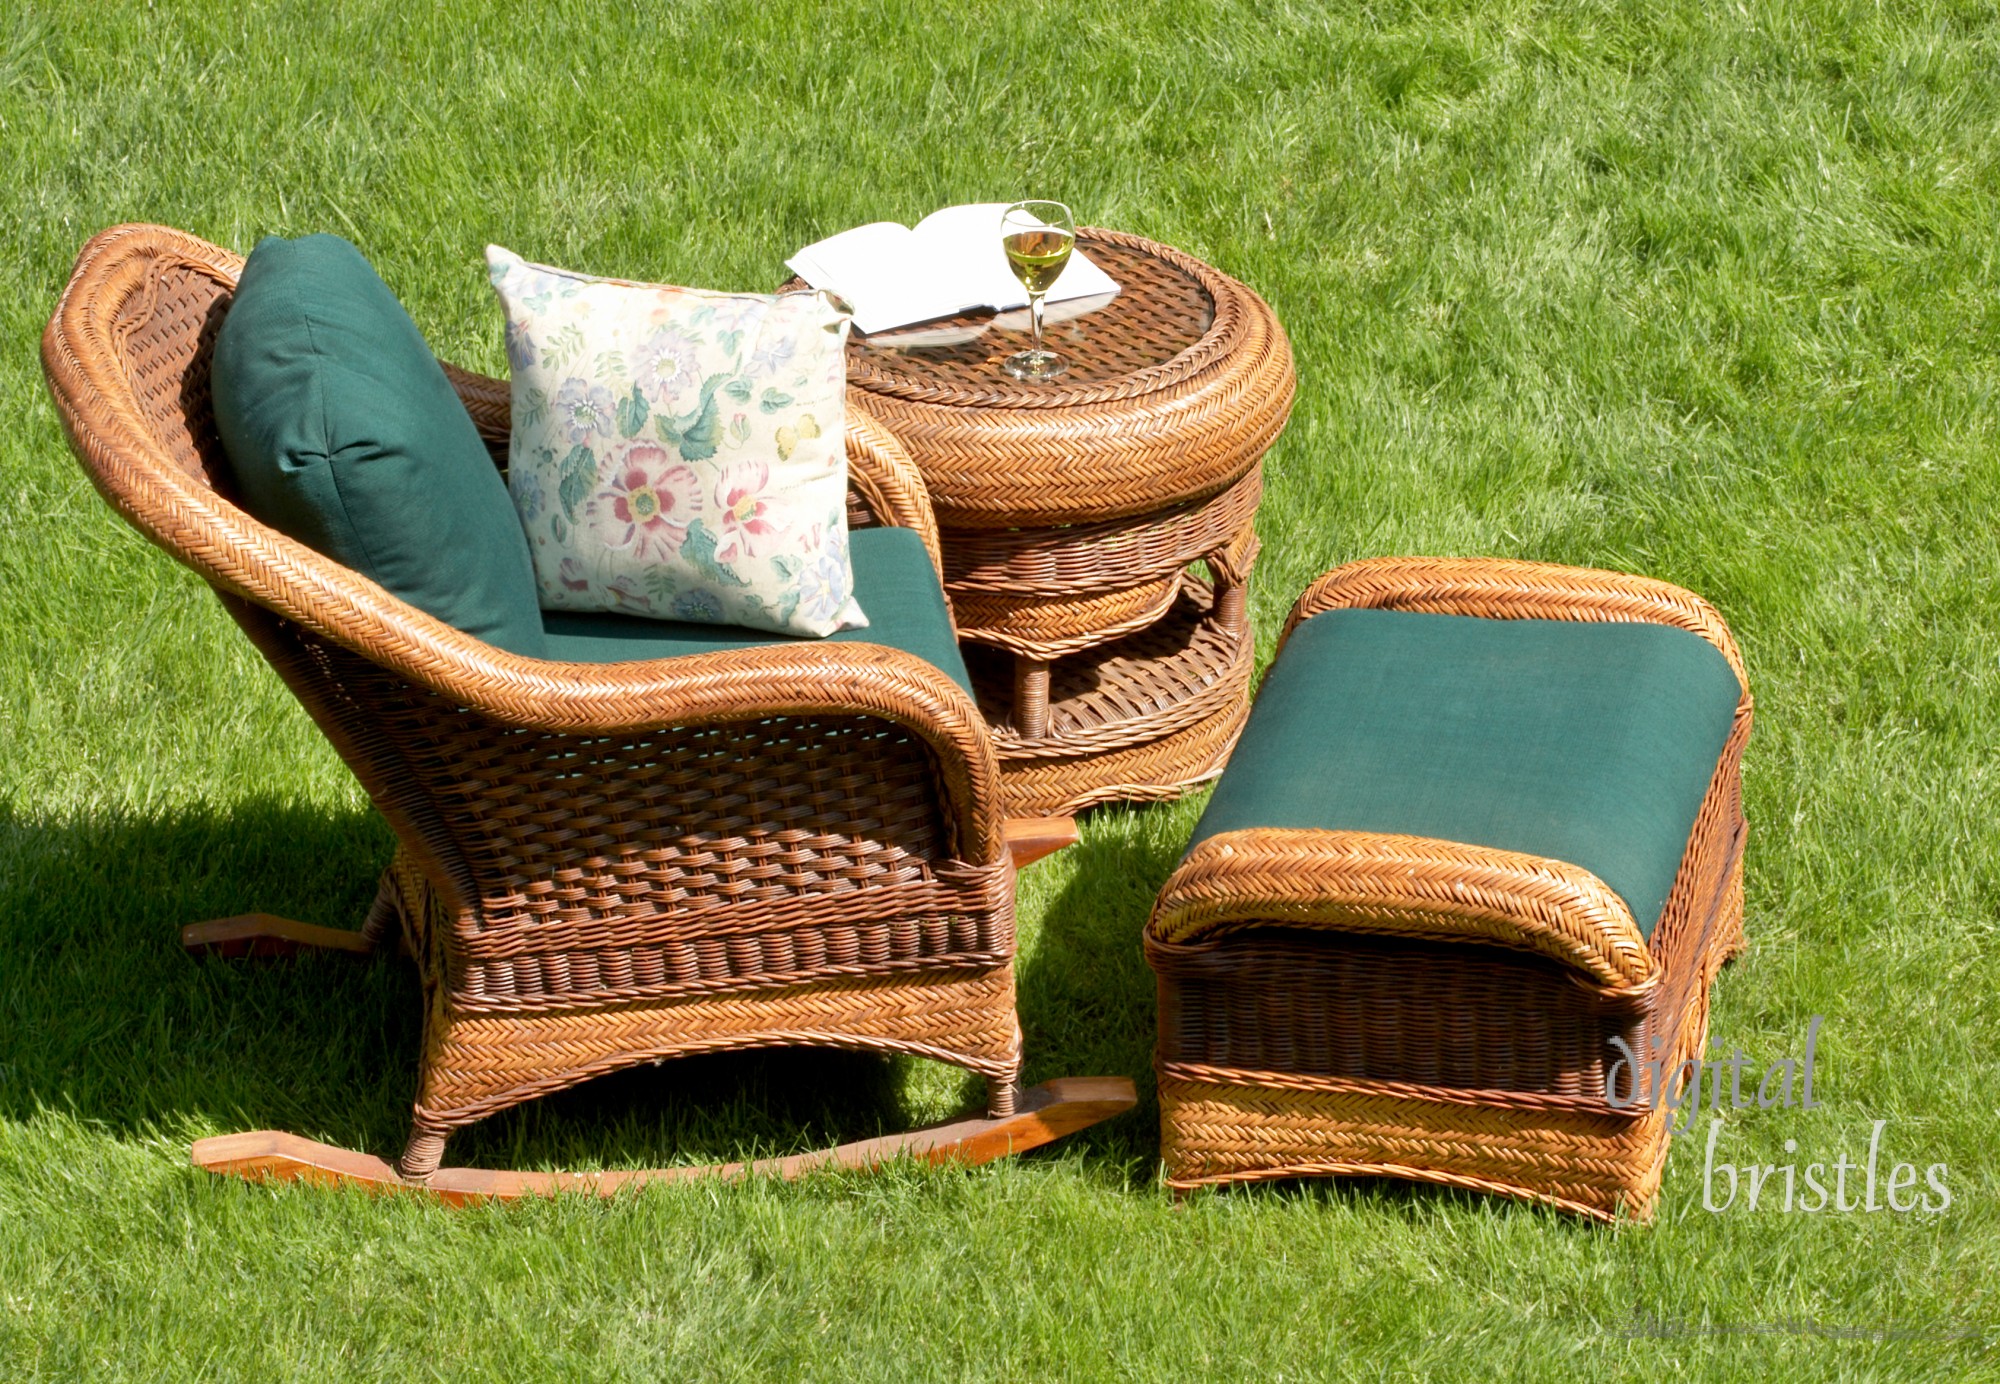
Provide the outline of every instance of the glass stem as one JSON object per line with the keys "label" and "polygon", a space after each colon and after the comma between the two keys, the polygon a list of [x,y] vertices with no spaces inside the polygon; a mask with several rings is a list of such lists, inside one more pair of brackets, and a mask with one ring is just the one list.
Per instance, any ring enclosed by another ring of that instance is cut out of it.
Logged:
{"label": "glass stem", "polygon": [[1029,301],[1033,349],[1038,355],[1043,349],[1043,294],[1030,292]]}

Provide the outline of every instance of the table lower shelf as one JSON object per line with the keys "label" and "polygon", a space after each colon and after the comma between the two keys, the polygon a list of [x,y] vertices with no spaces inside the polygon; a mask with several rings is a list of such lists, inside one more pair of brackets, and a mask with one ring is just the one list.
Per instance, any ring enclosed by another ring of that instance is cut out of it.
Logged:
{"label": "table lower shelf", "polygon": [[1105,645],[1056,660],[1050,670],[1045,734],[1029,739],[1014,729],[1014,658],[1001,650],[964,646],[981,711],[993,728],[1007,810],[1012,815],[1059,815],[1113,800],[1168,800],[1219,774],[1247,715],[1253,650],[1246,622],[1223,620],[1208,582],[1189,573],[1168,612],[1154,625]]}

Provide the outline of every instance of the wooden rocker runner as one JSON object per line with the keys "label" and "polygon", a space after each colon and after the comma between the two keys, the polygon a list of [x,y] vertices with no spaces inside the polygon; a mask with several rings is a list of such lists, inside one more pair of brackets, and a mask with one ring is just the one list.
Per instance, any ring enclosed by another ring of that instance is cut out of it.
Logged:
{"label": "wooden rocker runner", "polygon": [[[463,633],[239,508],[214,426],[208,373],[214,342],[243,266],[240,257],[170,228],[125,225],[90,240],[43,338],[43,363],[73,447],[99,493],[145,536],[201,575],[332,743],[394,831],[399,847],[359,934],[255,915],[188,928],[190,948],[262,956],[321,946],[367,954],[395,931],[422,974],[426,1017],[411,1135],[395,1165],[271,1131],[201,1141],[195,1164],[239,1176],[423,1188],[450,1201],[615,1187],[713,1173],[795,1174],[822,1166],[868,1166],[896,1156],[977,1163],[1046,1143],[1132,1106],[1132,1084],[1123,1078],[1058,1080],[1023,1093],[1013,974],[1015,868],[1074,837],[1067,821],[1006,822],[994,750],[962,674],[883,643],[774,641],[611,663],[523,657]],[[986,1116],[753,1166],[578,1175],[440,1169],[450,1132],[505,1108],[636,1063],[701,1052],[799,1044],[906,1053],[962,1066],[988,1079]],[[854,409],[847,434],[857,571],[864,542],[920,542],[937,577],[937,530],[921,480],[892,436]],[[496,463],[503,466],[510,426],[506,383],[443,367]]]}

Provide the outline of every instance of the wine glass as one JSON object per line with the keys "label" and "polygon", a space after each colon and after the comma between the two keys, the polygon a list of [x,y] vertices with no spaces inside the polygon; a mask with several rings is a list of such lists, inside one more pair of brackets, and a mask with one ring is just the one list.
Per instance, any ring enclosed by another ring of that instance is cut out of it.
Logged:
{"label": "wine glass", "polygon": [[1058,201],[1028,200],[1009,205],[1001,220],[1002,243],[1010,268],[1028,293],[1033,346],[1002,361],[1003,370],[1016,379],[1032,382],[1051,381],[1067,372],[1068,362],[1062,355],[1043,347],[1043,298],[1065,268],[1075,242],[1074,220],[1070,209]]}

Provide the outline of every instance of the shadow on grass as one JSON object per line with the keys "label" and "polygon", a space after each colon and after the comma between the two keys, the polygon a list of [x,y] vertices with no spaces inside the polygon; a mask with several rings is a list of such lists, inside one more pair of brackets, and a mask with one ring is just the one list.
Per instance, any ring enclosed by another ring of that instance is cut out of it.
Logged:
{"label": "shadow on grass", "polygon": [[[271,1127],[392,1158],[406,1138],[421,1036],[420,990],[414,969],[392,951],[364,961],[336,955],[251,963],[190,959],[177,943],[181,924],[259,910],[337,927],[358,927],[394,841],[375,813],[260,798],[226,810],[180,809],[154,816],[48,821],[0,809],[0,1119],[24,1120],[51,1108],[118,1135],[188,1141],[208,1133]],[[955,1085],[962,1109],[977,1103],[984,1084],[938,1064],[823,1048],[693,1056],[609,1075],[496,1115],[455,1135],[446,1157],[455,1165],[532,1168],[632,1167],[707,1162],[807,1149],[907,1128],[941,1112],[912,1109]],[[1064,879],[1023,939],[1017,987],[1031,1083],[1057,1076],[1132,1075],[1140,1093],[1139,1108],[1029,1156],[1080,1156],[1107,1184],[1150,1185],[1158,1162],[1158,1112],[1151,1066],[1156,992],[1139,940],[1154,895],[1177,861],[1182,831],[1170,817],[1118,808],[1094,814],[1082,841],[1059,858]],[[1260,1184],[1218,1194],[1378,1207],[1415,1221],[1480,1198],[1418,1183],[1346,1180]]]}
{"label": "shadow on grass", "polygon": [[[414,968],[391,952],[363,961],[333,955],[254,963],[191,959],[178,946],[178,928],[190,921],[260,910],[335,927],[358,927],[394,840],[373,811],[294,803],[272,796],[217,809],[179,808],[158,814],[49,820],[0,808],[0,1118],[23,1119],[51,1107],[118,1134],[189,1140],[207,1133],[273,1127],[390,1158],[406,1139],[421,1038],[421,996]],[[956,1108],[945,1086],[960,1075],[935,1063],[819,1048],[694,1056],[612,1074],[489,1118],[453,1137],[448,1162],[485,1167],[651,1166],[797,1151],[907,1128]],[[1046,932],[1041,965],[1024,969],[1021,1000],[1036,1080],[1059,1074],[1141,1073],[1149,1057],[1150,1002],[1132,1003],[1141,987],[1136,916],[1103,917],[1102,890],[1136,871],[1115,848],[1103,848],[1069,891]],[[1113,1146],[1123,1157],[1143,1121],[1127,1116]],[[984,1085],[971,1077],[959,1084],[965,1107],[976,1102]],[[1093,992],[1099,982],[1118,987],[1116,998]]]}
{"label": "shadow on grass", "polygon": [[1017,966],[1018,1004],[1023,1025],[1029,1083],[1063,1075],[1127,1075],[1134,1079],[1141,1101],[1132,1112],[1079,1133],[1062,1146],[1084,1149],[1151,1177],[1158,1152],[1158,1117],[1152,1069],[1156,1008],[1155,981],[1141,950],[1141,933],[1159,889],[1177,863],[1181,843],[1171,825],[1142,809],[1111,808],[1094,811],[1085,821],[1083,839],[1056,859],[1069,877],[1041,915],[1036,932],[1025,940]]}

